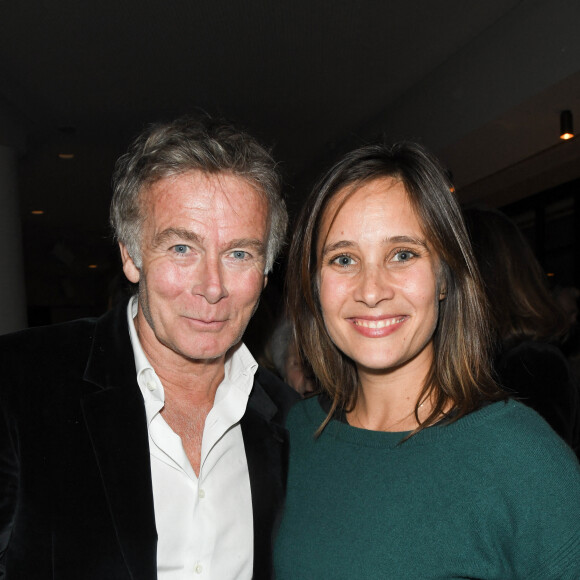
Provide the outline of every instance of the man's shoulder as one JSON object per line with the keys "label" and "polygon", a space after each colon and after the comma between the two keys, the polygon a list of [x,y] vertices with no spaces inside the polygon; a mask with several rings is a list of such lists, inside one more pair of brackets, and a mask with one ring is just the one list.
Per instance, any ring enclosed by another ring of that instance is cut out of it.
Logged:
{"label": "man's shoulder", "polygon": [[34,413],[58,404],[63,393],[73,393],[69,386],[78,382],[84,373],[92,344],[92,338],[96,321],[87,319],[41,327],[35,327],[6,335],[0,336],[0,367],[2,374],[0,385],[0,405],[12,410],[17,414],[35,416]]}
{"label": "man's shoulder", "polygon": [[98,318],[87,318],[41,327],[35,327],[0,337],[0,369],[2,376],[0,383],[0,405],[13,405],[14,409],[24,409],[33,402],[38,407],[57,407],[65,400],[76,401],[79,396],[107,386],[132,385],[135,378],[134,362],[129,335],[126,325],[126,310],[121,307],[110,311]]}
{"label": "man's shoulder", "polygon": [[5,360],[26,356],[30,358],[31,362],[41,357],[53,356],[68,349],[72,346],[79,348],[83,342],[93,336],[97,318],[85,318],[68,322],[44,326],[34,327],[0,336],[0,356]]}
{"label": "man's shoulder", "polygon": [[70,377],[84,374],[89,360],[93,360],[93,368],[101,367],[104,360],[118,358],[124,355],[130,342],[126,325],[126,308],[121,305],[97,318],[84,318],[62,323],[28,329],[0,336],[0,366],[5,378],[4,382],[29,382],[34,377],[41,377],[45,380],[49,378]]}
{"label": "man's shoulder", "polygon": [[0,356],[4,359],[13,355],[23,354],[32,357],[37,361],[39,356],[44,358],[62,354],[69,354],[90,346],[100,328],[101,340],[105,341],[126,332],[126,300],[98,317],[88,317],[45,326],[32,327],[24,330],[0,336]]}

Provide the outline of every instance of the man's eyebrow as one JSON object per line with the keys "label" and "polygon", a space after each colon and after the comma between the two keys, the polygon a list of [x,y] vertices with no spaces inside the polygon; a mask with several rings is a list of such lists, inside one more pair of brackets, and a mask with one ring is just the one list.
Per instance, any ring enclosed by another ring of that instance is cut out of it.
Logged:
{"label": "man's eyebrow", "polygon": [[182,228],[168,228],[155,235],[153,242],[153,246],[156,247],[163,245],[169,241],[179,240],[188,241],[195,243],[199,243],[202,241],[200,236],[193,231]]}
{"label": "man's eyebrow", "polygon": [[[153,242],[153,247],[158,247],[172,241],[188,241],[197,244],[203,243],[202,237],[190,230],[183,228],[168,228],[155,235]],[[253,249],[259,255],[265,255],[265,246],[263,242],[258,239],[252,238],[242,238],[231,240],[225,247],[225,251],[237,248],[244,248]]]}
{"label": "man's eyebrow", "polygon": [[228,250],[236,248],[249,248],[253,249],[260,255],[265,255],[265,245],[261,240],[253,238],[241,238],[239,239],[233,240],[228,243],[225,249]]}

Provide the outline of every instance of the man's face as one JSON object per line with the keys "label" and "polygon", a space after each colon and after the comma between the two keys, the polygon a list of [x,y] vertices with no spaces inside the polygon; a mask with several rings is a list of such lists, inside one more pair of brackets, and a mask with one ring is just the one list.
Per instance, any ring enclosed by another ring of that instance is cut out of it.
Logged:
{"label": "man's face", "polygon": [[243,179],[227,174],[209,174],[193,171],[188,173],[162,179],[143,192],[141,201],[145,219],[142,229],[142,268],[137,269],[122,244],[121,249],[124,271],[130,281],[139,283],[139,309],[135,322],[145,354],[161,363],[193,361],[206,362],[222,359],[230,348],[239,342],[266,283],[264,272],[267,239],[269,223],[267,202]]}

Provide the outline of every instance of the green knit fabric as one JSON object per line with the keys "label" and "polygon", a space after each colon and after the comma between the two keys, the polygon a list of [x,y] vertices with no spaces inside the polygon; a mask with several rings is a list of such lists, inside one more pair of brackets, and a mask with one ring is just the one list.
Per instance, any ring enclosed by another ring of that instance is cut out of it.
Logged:
{"label": "green knit fabric", "polygon": [[551,580],[580,579],[580,465],[571,451],[534,411],[514,401],[491,404],[449,425],[431,427],[399,445],[404,433],[370,432],[333,420],[316,441],[313,435],[326,415],[315,398],[295,405],[288,420],[291,449],[286,509],[275,547],[276,580],[448,579],[453,578]]}

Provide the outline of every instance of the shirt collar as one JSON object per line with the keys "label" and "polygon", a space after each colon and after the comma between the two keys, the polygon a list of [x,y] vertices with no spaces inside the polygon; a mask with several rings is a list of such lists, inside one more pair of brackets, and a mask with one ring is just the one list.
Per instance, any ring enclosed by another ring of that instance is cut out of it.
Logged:
{"label": "shirt collar", "polygon": [[153,370],[143,350],[139,340],[134,322],[134,318],[137,314],[138,308],[138,299],[136,295],[131,297],[128,304],[127,313],[130,338],[133,349],[137,374],[138,377],[144,370],[149,369]]}

